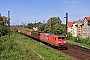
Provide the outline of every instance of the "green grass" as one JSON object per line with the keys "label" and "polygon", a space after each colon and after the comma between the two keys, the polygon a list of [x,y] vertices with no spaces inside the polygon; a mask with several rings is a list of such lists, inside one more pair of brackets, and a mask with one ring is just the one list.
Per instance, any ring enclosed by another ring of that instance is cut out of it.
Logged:
{"label": "green grass", "polygon": [[82,43],[76,43],[75,41],[71,40],[67,40],[68,45],[69,44],[73,44],[81,46],[85,46],[86,48],[90,48],[90,46],[86,44]]}
{"label": "green grass", "polygon": [[11,36],[9,39],[8,36],[4,36],[0,38],[0,59],[3,60],[43,60],[42,58],[40,58],[41,55],[44,59],[44,60],[66,60],[71,60],[71,58],[69,58],[59,53],[52,50],[48,47],[41,43],[35,42],[35,41],[30,39],[30,38],[23,35],[21,35],[15,32],[13,32],[12,31]]}

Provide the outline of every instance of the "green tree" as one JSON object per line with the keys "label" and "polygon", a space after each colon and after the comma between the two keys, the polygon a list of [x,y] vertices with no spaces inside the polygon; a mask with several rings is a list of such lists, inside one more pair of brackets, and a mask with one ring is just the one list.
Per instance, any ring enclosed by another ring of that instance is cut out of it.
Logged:
{"label": "green tree", "polygon": [[[65,24],[62,24],[62,22],[60,18],[58,17],[50,17],[52,18],[48,19],[47,23],[44,24],[40,22],[36,23],[30,23],[26,26],[30,29],[31,29],[35,26],[37,26],[41,32],[42,31],[48,33],[54,33],[61,34],[65,35],[65,29],[66,31],[65,26]],[[52,31],[51,29],[52,26]]]}
{"label": "green tree", "polygon": [[7,34],[7,30],[1,25],[0,26],[0,37]]}
{"label": "green tree", "polygon": [[34,25],[38,26],[43,23],[39,22]]}
{"label": "green tree", "polygon": [[0,17],[0,25],[4,26],[4,22],[2,17]]}
{"label": "green tree", "polygon": [[4,23],[4,27],[7,23],[8,25],[8,17],[4,16],[2,16]]}
{"label": "green tree", "polygon": [[45,24],[41,24],[43,23],[39,24],[39,25],[38,27],[40,31],[44,31],[45,27]]}
{"label": "green tree", "polygon": [[0,19],[0,38],[2,35],[6,35],[7,31],[4,27],[6,25],[7,21],[7,17],[3,16],[1,16]]}
{"label": "green tree", "polygon": [[[64,24],[61,24],[63,22],[61,20],[59,17],[51,17],[50,19],[49,18],[45,26],[44,32],[48,32],[48,33],[59,33],[59,34],[65,34],[65,25]],[[52,27],[52,30],[51,30]],[[53,31],[51,32],[51,31]],[[50,31],[51,30],[51,31]]]}
{"label": "green tree", "polygon": [[37,27],[41,28],[40,24],[41,25],[43,24],[40,22],[36,23],[28,23],[27,27],[30,29],[32,29],[32,28],[37,26]]}
{"label": "green tree", "polygon": [[31,23],[30,23],[26,26],[30,29],[34,28],[33,27],[33,24]]}
{"label": "green tree", "polygon": [[8,17],[2,16],[0,18],[0,23],[3,27],[4,26],[8,23],[7,18]]}
{"label": "green tree", "polygon": [[46,23],[43,31],[47,33],[51,32],[50,31],[50,25],[47,23]]}
{"label": "green tree", "polygon": [[61,24],[62,22],[60,18],[58,17],[50,17],[52,18],[48,19],[47,23],[50,24],[54,25],[57,24]]}

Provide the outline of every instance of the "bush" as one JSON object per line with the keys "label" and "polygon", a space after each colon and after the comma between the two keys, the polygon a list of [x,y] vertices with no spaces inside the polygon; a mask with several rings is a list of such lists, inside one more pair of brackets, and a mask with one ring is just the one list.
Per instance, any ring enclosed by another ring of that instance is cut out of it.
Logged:
{"label": "bush", "polygon": [[1,25],[0,26],[0,37],[7,34],[7,30]]}
{"label": "bush", "polygon": [[90,45],[90,39],[88,42],[87,40],[87,45]]}

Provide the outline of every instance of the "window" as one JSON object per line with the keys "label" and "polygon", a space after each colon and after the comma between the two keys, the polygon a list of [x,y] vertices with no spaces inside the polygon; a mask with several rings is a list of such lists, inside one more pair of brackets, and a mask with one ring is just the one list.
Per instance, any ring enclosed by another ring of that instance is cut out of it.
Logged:
{"label": "window", "polygon": [[58,40],[65,40],[65,37],[58,37]]}
{"label": "window", "polygon": [[62,40],[62,38],[60,37],[58,37],[58,40]]}
{"label": "window", "polygon": [[62,37],[62,40],[65,40],[65,37]]}

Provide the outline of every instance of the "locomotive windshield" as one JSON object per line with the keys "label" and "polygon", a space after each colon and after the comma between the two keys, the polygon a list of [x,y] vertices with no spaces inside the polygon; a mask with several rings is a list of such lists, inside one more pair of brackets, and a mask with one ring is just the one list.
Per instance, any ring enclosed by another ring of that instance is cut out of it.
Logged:
{"label": "locomotive windshield", "polygon": [[65,37],[58,37],[58,40],[65,40]]}

